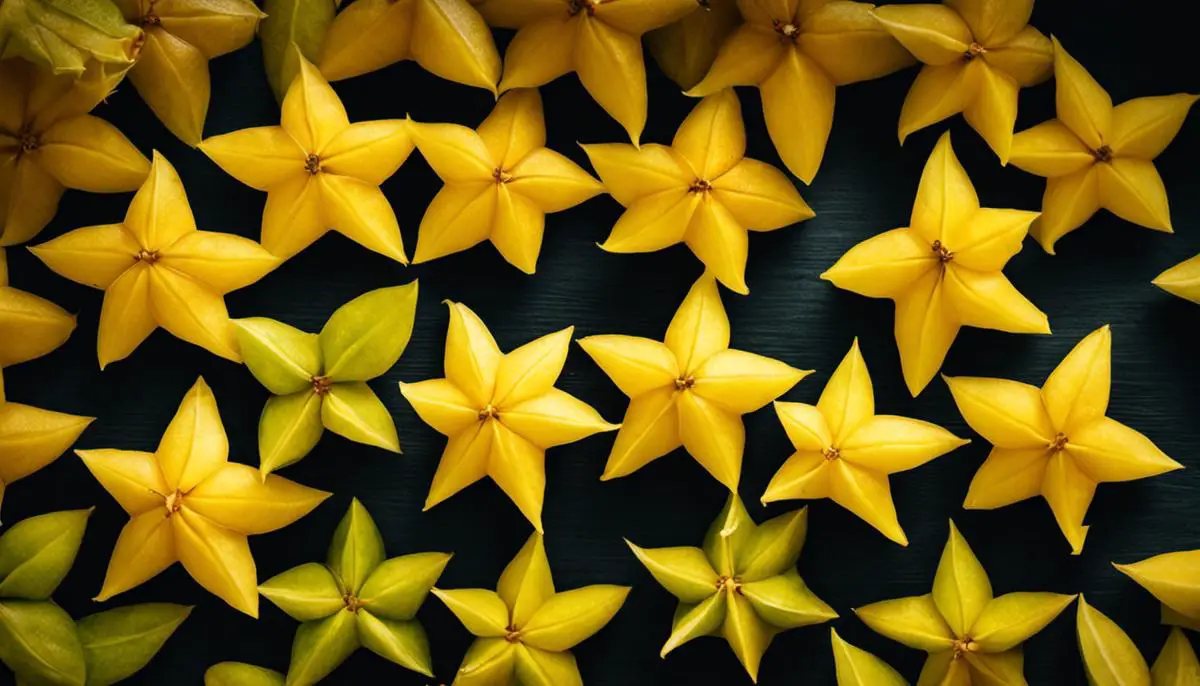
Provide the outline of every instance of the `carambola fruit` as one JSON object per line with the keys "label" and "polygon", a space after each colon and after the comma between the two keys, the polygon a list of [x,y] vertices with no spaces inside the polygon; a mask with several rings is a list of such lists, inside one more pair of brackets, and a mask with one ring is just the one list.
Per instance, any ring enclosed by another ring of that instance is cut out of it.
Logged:
{"label": "carambola fruit", "polygon": [[314,448],[326,428],[349,439],[394,452],[401,452],[396,429],[389,412],[366,382],[381,375],[394,366],[407,345],[412,332],[418,289],[416,280],[408,285],[373,290],[342,305],[329,319],[318,336],[273,320],[258,317],[233,321],[245,361],[252,374],[273,394],[261,414],[258,431],[260,472],[263,476],[303,458]]}

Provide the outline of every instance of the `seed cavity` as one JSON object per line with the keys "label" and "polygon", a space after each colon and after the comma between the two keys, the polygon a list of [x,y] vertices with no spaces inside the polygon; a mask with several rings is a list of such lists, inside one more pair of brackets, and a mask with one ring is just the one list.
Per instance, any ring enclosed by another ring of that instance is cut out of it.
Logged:
{"label": "seed cavity", "polygon": [[167,512],[167,517],[169,517],[173,514],[179,512],[182,507],[184,494],[181,490],[176,490],[165,497],[165,505]]}
{"label": "seed cavity", "polygon": [[978,57],[987,53],[989,51],[983,46],[976,42],[972,42],[969,46],[963,57],[964,61],[968,62],[972,61]]}
{"label": "seed cavity", "polygon": [[506,184],[512,181],[514,177],[511,173],[505,171],[498,167],[493,170],[493,179],[498,184]]}
{"label": "seed cavity", "polygon": [[1105,163],[1110,163],[1113,158],[1113,152],[1110,146],[1104,145],[1097,149],[1091,152],[1098,162]]}
{"label": "seed cavity", "polygon": [[716,586],[718,592],[726,590],[731,590],[741,595],[741,581],[735,576],[730,576],[722,575],[717,579]]}
{"label": "seed cavity", "polygon": [[681,391],[690,389],[695,386],[696,381],[693,375],[687,375],[689,376],[677,378],[674,382],[676,390]]}
{"label": "seed cavity", "polygon": [[311,175],[315,175],[321,171],[321,160],[319,156],[315,154],[309,154],[305,160],[305,170]]}
{"label": "seed cavity", "polygon": [[689,193],[706,193],[712,190],[712,186],[710,182],[706,180],[697,178],[692,183],[689,188]]}
{"label": "seed cavity", "polygon": [[40,144],[38,137],[30,128],[26,128],[19,134],[19,140],[22,153],[28,153],[32,152],[38,148]]}
{"label": "seed cavity", "polygon": [[135,257],[136,260],[151,265],[157,262],[160,257],[159,251],[155,250],[151,251],[150,250],[140,249]]}
{"label": "seed cavity", "polygon": [[478,418],[480,422],[486,421],[489,419],[495,419],[499,417],[499,412],[497,408],[490,404],[489,404],[478,412]]}
{"label": "seed cavity", "polygon": [[331,378],[327,376],[314,376],[311,380],[313,391],[317,396],[323,396],[330,392],[333,385],[333,382]]}
{"label": "seed cavity", "polygon": [[784,38],[790,41],[794,41],[800,32],[799,26],[791,22],[786,22],[776,19],[772,22],[774,30]]}
{"label": "seed cavity", "polygon": [[966,636],[955,640],[952,646],[954,653],[953,659],[957,660],[967,653],[978,651],[978,646],[971,637]]}
{"label": "seed cavity", "polygon": [[589,17],[595,15],[597,0],[569,0],[568,5],[568,15],[573,17],[578,15],[582,12],[586,12]]}
{"label": "seed cavity", "polygon": [[1068,443],[1068,438],[1064,433],[1059,432],[1048,446],[1049,450],[1054,453],[1058,453],[1065,449]]}
{"label": "seed cavity", "polygon": [[940,240],[935,240],[931,245],[932,250],[941,262],[946,263],[954,259],[954,253],[946,248],[941,242]]}
{"label": "seed cavity", "polygon": [[515,625],[509,625],[506,629],[504,640],[510,643],[515,643],[520,642],[521,632]]}
{"label": "seed cavity", "polygon": [[821,453],[824,458],[828,461],[832,461],[836,460],[840,458],[840,450],[834,447],[822,449]]}
{"label": "seed cavity", "polygon": [[349,612],[356,614],[363,605],[359,598],[352,593],[347,592],[344,596],[343,600],[346,608]]}

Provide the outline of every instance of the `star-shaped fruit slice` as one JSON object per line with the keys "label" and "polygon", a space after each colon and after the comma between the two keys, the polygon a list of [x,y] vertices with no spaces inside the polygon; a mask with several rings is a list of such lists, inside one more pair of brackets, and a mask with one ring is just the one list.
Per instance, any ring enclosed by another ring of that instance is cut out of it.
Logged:
{"label": "star-shaped fruit slice", "polygon": [[413,149],[404,119],[350,123],[342,103],[323,76],[297,51],[294,56],[301,64],[282,104],[281,126],[248,128],[204,140],[198,147],[229,174],[246,185],[268,193],[263,217],[261,238],[264,248],[285,260],[305,249],[331,229],[371,250],[407,265],[407,260],[395,213],[379,186],[397,171]]}
{"label": "star-shaped fruit slice", "polygon": [[577,441],[594,434],[619,428],[606,422],[590,405],[554,387],[565,362],[574,327],[541,337],[509,352],[502,353],[488,328],[471,309],[460,303],[448,302],[450,317],[445,350],[445,378],[399,385],[402,393],[425,423],[449,438],[425,502],[426,511],[488,475],[498,484],[539,532],[543,530],[541,517],[545,488],[545,450]]}
{"label": "star-shaped fruit slice", "polygon": [[134,191],[145,180],[150,163],[113,125],[88,113],[108,95],[125,74],[125,68],[109,71],[95,62],[77,79],[71,75],[55,76],[21,59],[0,60],[0,246],[13,246],[34,238],[54,217],[65,188],[101,193]]}
{"label": "star-shaped fruit slice", "polygon": [[1004,164],[1009,160],[1017,114],[1019,89],[1044,82],[1051,75],[1055,48],[1044,34],[1028,24],[1035,0],[947,0],[942,4],[890,4],[873,10],[880,23],[924,65],[909,92],[901,112],[898,133],[902,144],[910,134],[961,112],[972,127],[980,134]]}
{"label": "star-shaped fruit slice", "polygon": [[228,462],[229,444],[212,391],[201,377],[188,392],[154,452],[108,449],[76,451],[93,475],[131,517],[119,535],[97,601],[103,601],[138,586],[178,561],[201,586],[245,614],[258,617],[257,571],[246,537],[278,530],[303,517],[330,495],[271,474],[264,479],[250,466]]}
{"label": "star-shaped fruit slice", "polygon": [[1162,603],[1162,623],[1200,631],[1200,549],[1161,554],[1133,564],[1122,565],[1114,563],[1115,567],[1143,587]]}
{"label": "star-shaped fruit slice", "polygon": [[772,479],[762,499],[766,503],[787,499],[811,499],[830,498],[870,524],[894,542],[907,546],[908,540],[898,521],[888,475],[914,468],[968,443],[940,427],[926,422],[897,416],[876,414],[872,382],[856,339],[849,352],[831,377],[815,406],[801,403],[775,402],[775,409],[795,450]]}
{"label": "star-shaped fruit slice", "polygon": [[583,682],[575,658],[569,650],[602,629],[621,608],[630,589],[624,586],[594,585],[563,591],[556,591],[541,534],[535,532],[502,572],[495,592],[485,589],[437,589],[432,591],[476,638],[468,650],[453,683],[458,686],[484,686],[488,684],[532,684],[550,686],[581,686]]}
{"label": "star-shaped fruit slice", "polygon": [[708,73],[688,94],[703,97],[732,86],[757,86],[761,92],[763,113],[771,140],[787,168],[805,183],[811,183],[821,165],[834,117],[836,87],[881,77],[913,64],[914,60],[872,15],[874,4],[826,0],[737,0],[745,23],[725,40]]}
{"label": "star-shaped fruit slice", "polygon": [[1152,668],[1148,666],[1138,648],[1124,631],[1112,620],[1080,597],[1076,622],[1078,643],[1089,685],[1187,686],[1197,683],[1200,678],[1200,662],[1184,633],[1178,628],[1173,629]]}
{"label": "star-shaped fruit slice", "polygon": [[1020,251],[1031,223],[1038,217],[1037,213],[1008,209],[981,208],[973,185],[955,154],[948,133],[942,136],[924,168],[908,227],[891,230],[867,240],[850,249],[821,277],[839,287],[868,297],[892,299],[896,304],[895,333],[905,382],[915,398],[938,372],[962,325],[1015,333],[1050,334],[1047,318],[1012,285],[1001,270]]}
{"label": "star-shaped fruit slice", "polygon": [[252,41],[260,22],[266,15],[250,0],[115,0],[126,20],[134,25],[143,27],[143,38],[138,44],[136,60],[128,77],[143,99],[163,124],[176,136],[192,147],[201,141],[210,98],[209,60],[241,49]]}
{"label": "star-shaped fruit slice", "polygon": [[1056,241],[1085,224],[1101,207],[1128,221],[1156,231],[1173,232],[1165,186],[1153,162],[1178,134],[1191,108],[1200,96],[1185,94],[1133,99],[1114,108],[1110,95],[1056,40],[1054,46],[1057,118],[1015,135],[1010,162],[1023,170],[1047,178],[1041,217],[1031,232],[1046,251],[1053,255]]}
{"label": "star-shaped fruit slice", "polygon": [[75,318],[53,303],[10,286],[5,250],[0,247],[0,505],[6,486],[40,469],[56,459],[71,446],[93,419],[54,412],[7,401],[3,375],[3,368],[46,355],[64,343],[75,328]]}
{"label": "star-shaped fruit slice", "polygon": [[578,343],[631,400],[601,479],[606,480],[625,476],[682,446],[717,480],[735,493],[739,482],[746,435],[741,416],[766,406],[811,373],[763,356],[730,348],[730,325],[714,278],[706,273],[693,285],[668,326],[663,342],[633,336],[605,335],[582,338]]}
{"label": "star-shaped fruit slice", "polygon": [[325,564],[307,563],[278,574],[259,586],[259,592],[292,618],[302,622],[296,632],[287,677],[287,684],[314,684],[323,680],[361,646],[413,672],[432,677],[432,668],[428,637],[416,614],[452,556],[447,553],[417,553],[386,559],[383,538],[366,508],[355,498],[335,531]]}
{"label": "star-shaped fruit slice", "polygon": [[488,239],[508,262],[527,274],[534,273],[542,244],[546,213],[563,211],[603,192],[601,184],[564,156],[545,147],[546,136],[542,102],[536,89],[521,89],[505,93],[477,131],[457,124],[410,123],[409,130],[419,150],[445,184],[427,208],[421,223],[414,261],[414,265],[467,249]]}
{"label": "star-shaped fruit slice", "polygon": [[1200,304],[1200,254],[1165,271],[1153,280],[1154,285],[1176,296]]}
{"label": "star-shaped fruit slice", "polygon": [[908,682],[897,672],[879,658],[843,640],[837,633],[835,629],[831,629],[831,637],[834,654],[837,686],[908,686]]}
{"label": "star-shaped fruit slice", "polygon": [[745,280],[750,231],[767,231],[786,227],[815,216],[787,176],[765,163],[745,158],[746,138],[739,100],[731,88],[702,99],[680,126],[670,147],[648,143],[639,147],[626,144],[604,144],[583,146],[610,194],[626,208],[601,248],[614,253],[639,253],[657,251],[683,242],[722,284],[741,295],[749,292]]}
{"label": "star-shaped fruit slice", "polygon": [[1035,497],[1044,496],[1075,555],[1081,553],[1088,528],[1083,521],[1098,484],[1147,478],[1183,468],[1140,433],[1106,416],[1111,385],[1111,334],[1108,325],[1083,338],[1050,375],[1042,388],[1004,379],[951,377],[945,379],[966,422],[995,447],[972,481],[963,506],[968,509],[994,509]]}
{"label": "star-shaped fruit slice", "polygon": [[882,601],[854,610],[859,618],[875,631],[907,646],[929,653],[918,683],[962,686],[1024,683],[1022,644],[1049,624],[1074,600],[1075,596],[1041,592],[1016,592],[995,596],[986,572],[966,541],[951,521],[950,535],[939,562],[930,594]]}
{"label": "star-shaped fruit slice", "polygon": [[282,262],[255,242],[239,236],[198,230],[182,183],[174,167],[156,151],[149,176],[135,196],[122,223],[79,228],[30,250],[55,272],[71,280],[106,291],[100,315],[97,350],[100,368],[127,357],[160,326],[176,336],[231,361],[241,362],[241,355],[223,296],[258,281]]}
{"label": "star-shaped fruit slice", "polygon": [[318,336],[268,318],[248,318],[234,321],[237,337],[248,369],[272,394],[261,414],[258,431],[260,472],[264,475],[301,460],[317,445],[325,429],[357,442],[397,453],[401,452],[394,420],[367,382],[380,376],[394,366],[408,344],[413,328],[418,288],[416,280],[408,285],[373,290],[337,308]]}
{"label": "star-shaped fruit slice", "polygon": [[695,0],[526,0],[476,0],[476,7],[491,26],[518,29],[506,51],[500,91],[539,87],[574,71],[585,88],[597,103],[625,129],[634,145],[638,143],[647,118],[648,100],[645,66],[641,38],[646,32],[673,23],[699,8]]}
{"label": "star-shaped fruit slice", "polygon": [[670,636],[660,652],[662,657],[692,639],[710,635],[724,638],[753,680],[757,681],[760,662],[775,635],[789,629],[827,622],[839,615],[808,588],[795,568],[807,534],[807,508],[787,513],[756,526],[735,492],[730,494],[723,510],[709,528],[702,547],[641,548],[627,541],[631,549],[657,581],[680,600]]}
{"label": "star-shaped fruit slice", "polygon": [[319,66],[326,79],[337,81],[377,70],[406,59],[412,59],[425,69],[442,78],[495,92],[501,73],[501,60],[488,25],[468,0],[361,0],[345,7],[333,21],[325,38]]}

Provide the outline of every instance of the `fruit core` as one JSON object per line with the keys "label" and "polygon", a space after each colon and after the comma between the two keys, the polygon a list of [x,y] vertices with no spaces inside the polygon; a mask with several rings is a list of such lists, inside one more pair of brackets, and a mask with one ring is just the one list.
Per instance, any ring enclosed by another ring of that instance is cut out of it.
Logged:
{"label": "fruit core", "polygon": [[1048,447],[1051,452],[1057,453],[1065,449],[1068,443],[1068,437],[1060,431],[1055,437]]}
{"label": "fruit core", "polygon": [[693,375],[688,375],[684,377],[677,378],[674,382],[676,390],[681,391],[690,389],[695,385],[696,381]]}
{"label": "fruit core", "polygon": [[492,177],[497,184],[507,184],[513,180],[513,175],[499,167],[498,167],[493,170]]}
{"label": "fruit core", "polygon": [[718,578],[716,585],[717,591],[723,591],[727,589],[731,590],[737,593],[741,594],[741,580],[734,576],[727,576],[723,575]]}
{"label": "fruit core", "polygon": [[39,147],[39,138],[31,129],[27,128],[20,133],[19,138],[22,153],[31,153]]}
{"label": "fruit core", "polygon": [[309,154],[305,160],[305,170],[311,175],[315,175],[321,171],[321,160],[319,156],[315,154]]}
{"label": "fruit core", "polygon": [[573,17],[578,15],[582,12],[586,12],[588,16],[594,16],[597,5],[603,0],[568,0],[568,14]]}
{"label": "fruit core", "polygon": [[954,253],[946,248],[941,242],[940,240],[935,240],[931,245],[932,250],[941,262],[946,263],[951,261],[954,257]]}
{"label": "fruit core", "polygon": [[343,598],[346,609],[352,613],[356,613],[363,605],[359,598],[352,593],[346,593]]}
{"label": "fruit core", "polygon": [[1107,145],[1102,145],[1099,149],[1093,150],[1092,153],[1098,162],[1109,163],[1113,160],[1113,152],[1111,147]]}
{"label": "fruit core", "polygon": [[150,250],[140,249],[135,257],[136,261],[143,262],[151,265],[157,262],[160,256],[157,250]]}
{"label": "fruit core", "polygon": [[707,193],[713,188],[709,181],[702,179],[695,179],[689,187],[689,193]]}
{"label": "fruit core", "polygon": [[478,418],[481,422],[490,419],[495,419],[499,417],[499,412],[497,408],[490,404],[489,404],[478,412]]}
{"label": "fruit core", "polygon": [[786,40],[794,41],[800,32],[800,27],[792,21],[783,21],[776,19],[772,22],[775,31]]}
{"label": "fruit core", "polygon": [[333,385],[333,381],[327,376],[314,376],[311,380],[313,391],[316,395],[321,396],[325,395],[329,392]]}
{"label": "fruit core", "polygon": [[834,447],[829,447],[831,448],[826,448],[821,451],[822,456],[828,461],[832,461],[836,460],[840,458],[840,450]]}
{"label": "fruit core", "polygon": [[175,513],[179,512],[182,507],[184,493],[178,489],[165,497],[165,505],[168,517]]}
{"label": "fruit core", "polygon": [[504,640],[510,643],[516,643],[520,641],[521,631],[514,625],[509,625],[506,629]]}
{"label": "fruit core", "polygon": [[954,654],[954,659],[960,659],[965,653],[974,652],[978,650],[978,645],[970,636],[965,636],[954,641],[952,647]]}
{"label": "fruit core", "polygon": [[971,42],[964,54],[963,59],[964,61],[969,62],[988,52],[986,48],[977,42]]}

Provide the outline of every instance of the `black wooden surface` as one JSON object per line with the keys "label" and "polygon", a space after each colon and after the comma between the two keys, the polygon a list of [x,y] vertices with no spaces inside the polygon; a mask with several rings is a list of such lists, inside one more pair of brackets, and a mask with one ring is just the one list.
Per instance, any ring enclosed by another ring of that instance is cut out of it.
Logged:
{"label": "black wooden surface", "polygon": [[[1148,282],[1162,270],[1200,251],[1200,113],[1158,161],[1170,195],[1177,236],[1157,235],[1102,213],[1047,257],[1031,239],[1006,273],[1051,319],[1053,338],[964,329],[943,368],[949,374],[1000,376],[1038,384],[1080,338],[1106,322],[1114,326],[1112,417],[1144,432],[1189,469],[1142,482],[1101,486],[1088,520],[1092,527],[1083,555],[1073,558],[1044,501],[1035,500],[989,513],[961,510],[967,484],[989,448],[965,426],[940,380],[914,401],[904,388],[893,338],[891,304],[838,291],[816,277],[858,241],[907,222],[921,167],[945,123],[914,135],[903,149],[896,143],[896,118],[915,69],[840,90],[837,116],[823,169],[804,194],[818,217],[797,227],[752,236],[748,298],[723,292],[736,346],[818,371],[785,397],[812,403],[856,335],[873,376],[879,411],[931,420],[975,442],[893,481],[896,504],[912,545],[901,549],[828,500],[811,504],[809,538],[798,567],[810,586],[843,615],[834,625],[846,639],[881,656],[914,681],[924,656],[869,631],[850,611],[872,601],[927,592],[953,517],[989,571],[997,593],[1019,590],[1081,592],[1128,631],[1151,660],[1165,639],[1156,601],[1109,565],[1200,546],[1200,412],[1197,307],[1160,292]],[[579,336],[616,332],[658,338],[701,267],[684,246],[645,256],[610,256],[597,248],[622,210],[606,196],[550,218],[538,274],[531,279],[508,267],[489,246],[407,269],[331,234],[256,285],[228,296],[232,316],[268,316],[315,331],[338,305],[369,289],[421,279],[421,298],[413,340],[396,368],[372,384],[395,415],[405,455],[396,456],[327,435],[311,456],[282,475],[336,494],[311,515],[281,532],[252,538],[260,579],[322,556],[333,529],[353,495],[377,518],[391,555],[428,550],[455,551],[440,585],[490,587],[530,531],[526,521],[494,485],[482,482],[425,514],[420,509],[445,440],[418,420],[395,384],[440,376],[447,315],[442,299],[462,300],[482,315],[505,350],[571,324]],[[598,482],[612,434],[549,451],[545,516],[548,552],[560,589],[602,582],[633,585],[627,604],[608,628],[575,650],[588,685],[747,683],[742,667],[719,639],[700,639],[659,660],[675,603],[627,551],[622,536],[646,546],[697,545],[725,497],[721,487],[681,450],[622,480]],[[20,249],[9,251],[12,283],[78,312],[79,328],[64,347],[43,359],[5,370],[9,399],[98,418],[79,446],[152,450],[179,401],[199,373],[214,387],[236,460],[256,465],[256,423],[267,393],[244,369],[159,332],[129,358],[100,373],[94,353],[101,294],[58,277]],[[125,514],[70,454],[7,491],[5,521],[54,510],[97,505],[77,564],[55,598],[75,616],[122,604],[157,600],[196,604],[195,611],[152,664],[129,683],[196,684],[207,665],[229,659],[286,669],[295,623],[265,601],[257,623],[204,592],[179,566],[102,606],[92,603]],[[1041,0],[1033,23],[1058,37],[1120,102],[1138,96],[1200,91],[1193,24],[1181,17],[1188,1]],[[257,238],[265,195],[243,186],[168,134],[127,84],[96,113],[117,124],[145,153],[158,148],[179,168],[201,228]],[[353,121],[400,117],[478,125],[493,103],[488,93],[444,82],[406,63],[337,85]],[[279,122],[256,45],[212,63],[213,89],[207,135]],[[623,141],[623,133],[569,76],[544,88],[550,146],[587,165],[575,142]],[[985,206],[1039,209],[1043,181],[1003,167],[958,117],[948,126]],[[834,684],[828,625],[780,634],[764,659],[760,682],[766,684]],[[758,505],[757,498],[791,449],[771,410],[748,416],[742,495],[758,520],[803,504]],[[1027,645],[1027,677],[1031,684],[1083,684],[1071,609]],[[416,153],[383,188],[395,207],[410,255],[422,213],[440,183]],[[619,422],[627,401],[578,347],[573,348],[559,385]],[[450,682],[471,637],[432,597],[419,614],[431,636],[436,677]],[[69,193],[43,240],[80,226],[120,221],[130,198]],[[693,103],[653,69],[647,142],[667,142]],[[422,684],[425,679],[360,650],[328,682]],[[765,131],[755,90],[741,93],[752,157],[779,164]],[[1053,84],[1022,91],[1019,130],[1053,117]]]}

